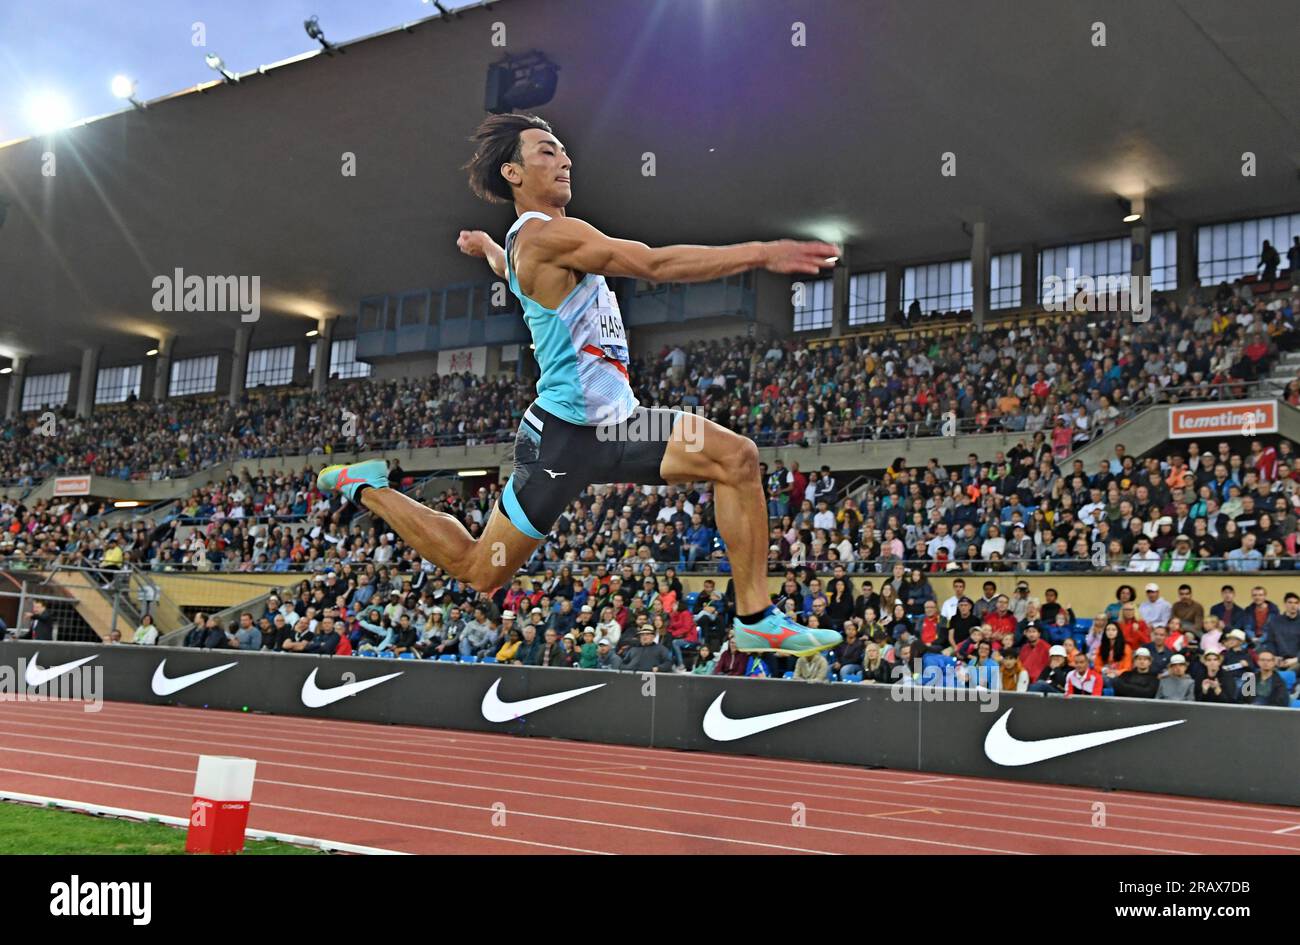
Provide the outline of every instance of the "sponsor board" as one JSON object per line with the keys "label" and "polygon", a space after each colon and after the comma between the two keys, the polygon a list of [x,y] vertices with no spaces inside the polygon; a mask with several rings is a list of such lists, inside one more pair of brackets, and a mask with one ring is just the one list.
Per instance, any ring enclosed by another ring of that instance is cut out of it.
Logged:
{"label": "sponsor board", "polygon": [[82,496],[90,494],[91,476],[67,476],[65,477],[56,477],[53,492],[54,496]]}
{"label": "sponsor board", "polygon": [[1261,400],[1207,403],[1172,406],[1169,410],[1169,438],[1178,439],[1212,436],[1248,436],[1278,432],[1278,406],[1276,401]]}

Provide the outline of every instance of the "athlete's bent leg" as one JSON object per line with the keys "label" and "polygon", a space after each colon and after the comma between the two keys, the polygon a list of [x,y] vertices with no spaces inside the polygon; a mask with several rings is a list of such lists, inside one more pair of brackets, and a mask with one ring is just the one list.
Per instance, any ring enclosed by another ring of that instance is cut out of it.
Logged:
{"label": "athlete's bent leg", "polygon": [[400,537],[423,557],[477,590],[490,593],[510,579],[528,559],[540,541],[523,533],[496,507],[482,535],[477,541],[454,516],[429,508],[387,485],[387,465],[381,460],[371,460],[349,466],[330,466],[318,475],[318,486],[325,492],[340,491],[386,521]]}
{"label": "athlete's bent leg", "polygon": [[738,649],[747,652],[773,651],[785,655],[798,656],[832,648],[843,642],[839,632],[806,627],[779,613],[772,604],[766,588],[768,509],[759,478],[758,449],[752,441],[698,415],[684,413],[675,425],[659,468],[662,479],[673,484],[708,479],[715,483],[715,515],[732,568],[738,615],[734,630]]}
{"label": "athlete's bent leg", "polygon": [[766,587],[767,537],[767,507],[759,477],[759,453],[753,441],[696,414],[684,413],[676,424],[661,464],[661,475],[669,484],[709,480],[715,484],[716,521],[732,567],[738,612],[748,615],[763,610],[771,603]]}

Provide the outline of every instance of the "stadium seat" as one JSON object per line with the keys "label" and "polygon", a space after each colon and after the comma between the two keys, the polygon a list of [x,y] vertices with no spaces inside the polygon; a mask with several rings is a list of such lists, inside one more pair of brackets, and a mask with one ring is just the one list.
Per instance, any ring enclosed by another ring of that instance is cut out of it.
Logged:
{"label": "stadium seat", "polygon": [[1109,685],[1104,685],[1102,695],[1107,696],[1114,696],[1114,691],[1113,687]]}
{"label": "stadium seat", "polygon": [[480,662],[487,664],[495,664],[498,662],[496,656],[489,656],[483,658]]}
{"label": "stadium seat", "polygon": [[462,663],[476,663],[479,661],[477,657],[473,655],[468,656],[460,658]]}
{"label": "stadium seat", "polygon": [[390,650],[384,650],[377,655],[381,658],[385,658],[390,659],[395,658],[395,654]]}
{"label": "stadium seat", "polygon": [[1295,670],[1279,670],[1278,675],[1282,678],[1286,685],[1288,691],[1294,690],[1297,679],[1297,674]]}
{"label": "stadium seat", "polygon": [[699,597],[699,592],[692,591],[686,594],[686,602],[688,609],[693,611]]}
{"label": "stadium seat", "polygon": [[409,651],[405,651],[399,655],[399,659],[406,659],[413,660],[418,658],[413,652]]}
{"label": "stadium seat", "polygon": [[846,683],[860,683],[863,678],[861,674],[848,673],[841,676],[840,681]]}
{"label": "stadium seat", "polygon": [[361,651],[358,655],[364,658],[373,658],[377,655],[372,651],[365,650],[367,651]]}
{"label": "stadium seat", "polygon": [[1085,636],[1092,629],[1092,620],[1084,618],[1085,619],[1076,619],[1074,625],[1074,631],[1083,633]]}
{"label": "stadium seat", "polygon": [[783,674],[783,678],[790,679],[794,677],[793,671],[787,671]]}
{"label": "stadium seat", "polygon": [[438,657],[438,661],[447,662],[455,662],[458,658],[452,654],[443,654]]}

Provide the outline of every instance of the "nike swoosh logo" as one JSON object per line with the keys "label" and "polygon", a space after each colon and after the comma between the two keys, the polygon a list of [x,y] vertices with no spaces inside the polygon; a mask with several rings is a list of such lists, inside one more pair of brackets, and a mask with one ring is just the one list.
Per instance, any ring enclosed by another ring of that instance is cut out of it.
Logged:
{"label": "nike swoosh logo", "polygon": [[38,687],[69,672],[77,667],[96,659],[97,655],[88,657],[46,668],[41,668],[38,664],[39,651],[27,663],[24,676],[26,684],[30,687]]}
{"label": "nike swoosh logo", "polygon": [[544,471],[548,473],[552,479],[568,474],[565,471],[557,472],[544,468]]}
{"label": "nike swoosh logo", "polygon": [[151,686],[155,695],[164,696],[172,694],[238,665],[234,662],[187,674],[172,678],[165,676],[165,658],[156,668],[151,681]]}
{"label": "nike swoosh logo", "polygon": [[501,679],[496,679],[483,697],[481,708],[482,714],[487,721],[495,723],[513,721],[533,713],[603,687],[603,683],[543,696],[511,702],[504,701],[497,695]]}
{"label": "nike swoosh logo", "polygon": [[1013,711],[1009,709],[989,730],[984,743],[985,754],[993,763],[1005,766],[1024,766],[1145,734],[1181,724],[1187,720],[1180,720],[1127,727],[1099,732],[1049,738],[1032,741],[1023,741],[1015,738],[1007,731],[1008,721]]}
{"label": "nike swoosh logo", "polygon": [[302,686],[301,699],[304,705],[310,708],[320,708],[402,675],[401,671],[358,682],[340,685],[326,689],[322,689],[316,685],[317,669],[313,670]]}
{"label": "nike swoosh logo", "polygon": [[726,693],[724,690],[707,709],[703,722],[703,731],[706,736],[715,741],[734,741],[828,711],[858,701],[857,699],[848,699],[816,706],[764,714],[745,719],[733,719],[726,716],[721,706]]}

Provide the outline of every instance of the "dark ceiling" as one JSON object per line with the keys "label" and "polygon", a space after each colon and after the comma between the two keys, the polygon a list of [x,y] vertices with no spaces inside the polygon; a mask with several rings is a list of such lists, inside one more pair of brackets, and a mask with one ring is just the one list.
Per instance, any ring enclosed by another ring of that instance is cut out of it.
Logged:
{"label": "dark ceiling", "polygon": [[[1300,73],[1294,4],[1271,0],[1090,0],[1083,2],[912,0],[505,0],[349,45],[345,55],[313,56],[61,132],[0,148],[0,193],[11,205],[0,236],[0,356],[29,352],[35,370],[74,365],[82,345],[104,345],[103,365],[137,360],[161,331],[176,334],[178,355],[229,347],[239,316],[154,313],[152,279],[164,273],[259,275],[264,298],[253,346],[300,339],[318,314],[352,314],[363,295],[482,279],[488,270],[453,251],[462,226],[505,232],[510,211],[476,202],[463,183],[468,135],[482,115],[485,66],[508,52],[540,49],[561,66],[557,96],[542,110],[575,158],[573,213],[614,234],[662,244],[821,235],[850,242],[854,269],[882,261],[950,258],[969,249],[961,222],[984,215],[994,248],[1121,233],[1114,195],[1149,193],[1156,227],[1300,206]],[[41,155],[49,147],[57,156],[57,176],[41,176]],[[956,154],[956,177],[940,175],[942,153]],[[1257,177],[1240,173],[1245,150],[1256,154]],[[356,154],[356,177],[340,174],[343,152]],[[1092,45],[1094,22],[1105,23],[1107,46]],[[505,24],[507,49],[491,45],[497,22]],[[806,28],[806,46],[791,43],[796,21]],[[642,175],[646,152],[654,153],[655,176]]]}

